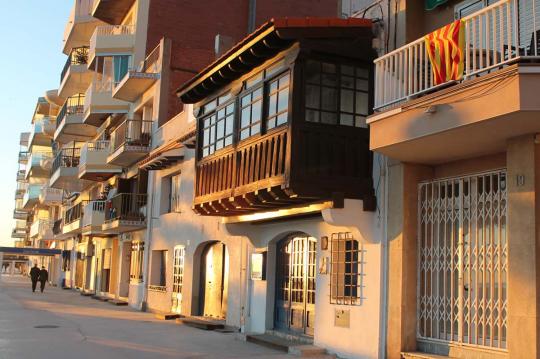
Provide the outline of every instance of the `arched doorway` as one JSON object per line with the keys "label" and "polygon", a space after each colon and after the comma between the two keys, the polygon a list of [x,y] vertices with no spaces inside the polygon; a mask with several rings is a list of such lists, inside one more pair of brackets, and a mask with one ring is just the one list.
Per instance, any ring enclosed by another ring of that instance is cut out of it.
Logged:
{"label": "arched doorway", "polygon": [[229,260],[228,249],[222,242],[215,242],[207,245],[202,254],[201,269],[201,273],[200,298],[201,302],[199,307],[201,315],[211,317],[225,319],[227,311],[228,287]]}
{"label": "arched doorway", "polygon": [[277,243],[276,250],[276,282],[275,315],[274,323],[275,329],[300,334],[313,335],[314,331],[315,307],[316,263],[316,239],[304,233],[298,233],[289,236]]}

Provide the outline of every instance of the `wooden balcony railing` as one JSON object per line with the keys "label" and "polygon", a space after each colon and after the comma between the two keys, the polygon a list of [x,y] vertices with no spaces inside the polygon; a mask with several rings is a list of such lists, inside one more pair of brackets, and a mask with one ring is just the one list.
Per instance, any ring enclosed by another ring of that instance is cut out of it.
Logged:
{"label": "wooden balcony railing", "polygon": [[212,155],[200,159],[197,164],[195,189],[194,208],[199,214],[229,216],[332,200],[339,197],[364,200],[364,209],[373,211],[374,199],[372,176],[372,156],[369,150],[369,129],[340,126],[328,127],[327,125],[302,123],[293,128],[283,127],[269,134],[243,141],[235,147],[226,148]]}
{"label": "wooden balcony railing", "polygon": [[201,160],[197,167],[197,182],[195,196],[202,202],[224,196],[233,196],[239,192],[249,192],[248,186],[257,182],[257,187],[276,185],[283,181],[277,179],[284,175],[287,155],[287,128],[283,128],[279,132],[250,141],[250,140],[240,144],[236,151],[232,148],[226,152],[222,152],[220,156],[210,156]]}
{"label": "wooden balcony railing", "polygon": [[145,220],[146,216],[147,194],[121,193],[106,201],[105,208],[105,221],[108,222],[118,220],[141,222]]}

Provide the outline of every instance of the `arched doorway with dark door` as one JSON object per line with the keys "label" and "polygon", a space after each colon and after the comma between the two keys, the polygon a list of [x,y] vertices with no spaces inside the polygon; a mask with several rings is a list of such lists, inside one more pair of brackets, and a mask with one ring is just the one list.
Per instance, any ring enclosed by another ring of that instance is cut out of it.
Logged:
{"label": "arched doorway with dark door", "polygon": [[199,300],[199,315],[220,319],[225,319],[227,312],[228,288],[229,260],[229,256],[227,246],[221,242],[213,242],[206,245],[202,253],[200,264],[201,264],[201,271],[199,291],[200,291]]}
{"label": "arched doorway with dark door", "polygon": [[315,316],[316,257],[316,239],[304,233],[296,233],[287,236],[276,244],[276,276],[275,289],[276,287],[274,318],[274,326],[276,330],[303,335],[313,336],[314,332]]}

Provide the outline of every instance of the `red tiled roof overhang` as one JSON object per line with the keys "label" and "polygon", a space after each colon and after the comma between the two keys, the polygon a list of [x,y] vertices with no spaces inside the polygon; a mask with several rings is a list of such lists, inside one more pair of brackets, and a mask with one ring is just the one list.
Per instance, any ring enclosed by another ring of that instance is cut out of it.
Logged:
{"label": "red tiled roof overhang", "polygon": [[271,20],[265,23],[234,46],[223,55],[196,75],[190,80],[177,89],[177,94],[184,103],[195,103],[203,99],[213,92],[247,73],[300,39],[356,38],[361,37],[371,37],[372,20],[368,19],[361,19],[351,18],[347,19],[333,18],[280,18]]}

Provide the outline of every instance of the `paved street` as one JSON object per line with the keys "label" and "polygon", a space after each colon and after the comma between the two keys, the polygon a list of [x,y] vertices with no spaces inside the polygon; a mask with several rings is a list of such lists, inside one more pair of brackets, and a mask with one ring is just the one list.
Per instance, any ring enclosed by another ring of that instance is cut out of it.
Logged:
{"label": "paved street", "polygon": [[[48,287],[45,293],[31,293],[29,280],[23,278],[2,276],[0,280],[0,359],[19,359],[78,358],[83,359],[136,358],[291,358],[290,356],[256,345],[235,339],[235,335],[204,331],[155,319],[152,314],[139,312],[123,307],[118,307],[81,296],[77,292]],[[39,328],[39,326],[55,326],[47,328]]]}

